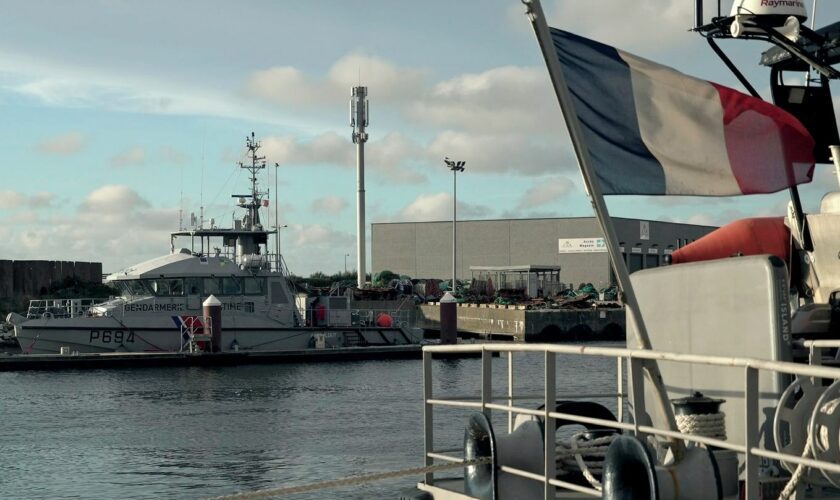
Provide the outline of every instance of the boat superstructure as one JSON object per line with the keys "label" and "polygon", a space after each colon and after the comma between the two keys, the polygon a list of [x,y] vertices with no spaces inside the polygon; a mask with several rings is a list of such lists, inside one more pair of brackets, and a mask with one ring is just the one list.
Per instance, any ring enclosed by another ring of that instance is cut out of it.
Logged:
{"label": "boat superstructure", "polygon": [[[119,296],[103,301],[85,299],[33,300],[25,317],[11,314],[8,319],[14,325],[16,337],[24,353],[57,353],[64,349],[70,352],[169,352],[186,350],[195,336],[204,334],[206,321],[201,306],[208,297],[215,296],[222,303],[222,340],[220,345],[211,346],[214,351],[252,350],[272,351],[316,347],[381,345],[413,343],[398,312],[380,312],[389,316],[391,324],[376,326],[375,317],[380,311],[352,311],[348,296],[326,297],[320,310],[310,313],[299,302],[290,285],[288,270],[281,255],[270,250],[269,237],[276,231],[265,227],[259,209],[269,206],[268,193],[259,190],[258,172],[265,167],[265,158],[259,155],[260,144],[253,134],[245,140],[249,160],[238,165],[249,173],[249,193],[232,195],[244,213],[230,228],[217,227],[214,220],[205,228],[203,220],[190,229],[172,232],[170,253],[127,268],[106,278],[106,283],[120,291]],[[178,246],[187,239],[188,246]]]}
{"label": "boat superstructure", "polygon": [[[826,194],[817,213],[804,213],[794,184],[787,215],[779,220],[752,222],[724,230],[688,253],[695,256],[669,266],[635,272],[622,286],[628,309],[628,348],[585,345],[524,345],[430,346],[424,348],[424,411],[425,475],[413,499],[662,498],[840,498],[840,243],[840,191]],[[708,23],[703,16],[703,0],[696,0],[696,29],[752,94],[759,95],[715,42],[724,38],[763,40],[775,46],[763,54],[761,62],[770,68],[774,103],[798,118],[814,138],[816,162],[832,162],[840,173],[840,148],[829,83],[840,75],[832,66],[840,61],[840,22],[815,31],[802,25],[806,15],[804,1],[735,0],[730,16],[720,13]],[[434,373],[433,353],[481,352],[480,387],[451,394]],[[578,363],[607,358],[614,367],[615,391],[581,390],[581,381],[558,380],[557,367],[572,356]],[[568,114],[563,78],[552,67],[553,48],[539,0],[523,0],[541,45],[564,113]],[[527,364],[542,363],[543,378],[524,389],[514,381],[523,355]],[[465,426],[462,446],[438,442],[436,430],[444,425]],[[493,353],[507,357],[507,384],[493,377]],[[568,127],[587,183],[589,173],[573,126]],[[586,189],[600,217],[599,190]],[[452,420],[455,409],[466,411],[459,420]],[[755,244],[754,238],[774,239],[766,244]],[[613,259],[618,274],[624,264]],[[798,79],[784,73],[808,75]]]}

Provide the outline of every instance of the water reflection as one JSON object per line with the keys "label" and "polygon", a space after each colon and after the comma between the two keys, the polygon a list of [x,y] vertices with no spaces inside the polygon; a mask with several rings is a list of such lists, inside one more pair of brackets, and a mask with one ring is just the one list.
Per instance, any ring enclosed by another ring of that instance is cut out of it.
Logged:
{"label": "water reflection", "polygon": [[[284,485],[294,485],[419,465],[422,461],[422,363],[409,360],[305,365],[268,365],[212,368],[162,368],[135,370],[0,373],[0,419],[8,430],[0,443],[4,464],[0,471],[4,498],[117,497],[125,499],[163,497],[197,498]],[[479,394],[481,363],[478,359],[434,361],[435,395]],[[417,477],[295,498],[393,498],[400,490],[414,485]],[[461,444],[467,412],[455,409],[436,410],[436,441]],[[518,386],[541,390],[541,357],[516,360]],[[493,358],[493,391],[500,394],[506,391],[505,358]],[[558,379],[604,369],[602,365],[558,365]],[[611,378],[595,373],[593,379]]]}

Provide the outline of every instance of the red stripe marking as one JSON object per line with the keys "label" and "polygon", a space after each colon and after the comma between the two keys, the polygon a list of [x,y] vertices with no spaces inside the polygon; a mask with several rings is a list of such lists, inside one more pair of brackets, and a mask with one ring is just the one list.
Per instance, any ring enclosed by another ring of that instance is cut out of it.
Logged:
{"label": "red stripe marking", "polygon": [[805,127],[793,115],[770,103],[747,95],[730,88],[710,82],[718,91],[724,112],[724,133],[728,155],[733,174],[743,194],[775,192],[794,185],[811,181],[815,162],[813,152],[815,142]]}

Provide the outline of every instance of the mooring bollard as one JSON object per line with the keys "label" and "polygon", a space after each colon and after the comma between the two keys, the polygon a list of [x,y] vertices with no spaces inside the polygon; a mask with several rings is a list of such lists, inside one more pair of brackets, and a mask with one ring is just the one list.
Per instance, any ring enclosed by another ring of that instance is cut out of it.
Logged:
{"label": "mooring bollard", "polygon": [[202,303],[205,327],[206,329],[209,325],[211,335],[212,347],[212,352],[220,352],[222,345],[222,303],[213,295],[211,295]]}
{"label": "mooring bollard", "polygon": [[446,292],[439,302],[440,306],[440,340],[441,344],[457,344],[457,302],[455,298],[450,292]]}

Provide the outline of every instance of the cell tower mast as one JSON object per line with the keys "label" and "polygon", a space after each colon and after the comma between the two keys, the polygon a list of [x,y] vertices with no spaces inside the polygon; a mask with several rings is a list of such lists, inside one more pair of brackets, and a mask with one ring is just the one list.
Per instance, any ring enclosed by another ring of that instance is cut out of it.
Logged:
{"label": "cell tower mast", "polygon": [[364,166],[364,145],[368,138],[366,131],[369,111],[367,96],[367,87],[359,86],[351,88],[350,114],[350,124],[353,129],[352,138],[357,147],[357,287],[362,288],[366,281],[366,257],[365,242],[366,238],[365,209]]}

